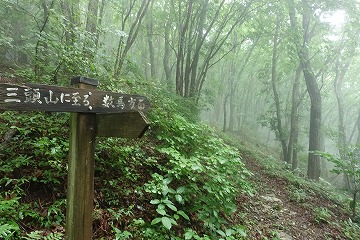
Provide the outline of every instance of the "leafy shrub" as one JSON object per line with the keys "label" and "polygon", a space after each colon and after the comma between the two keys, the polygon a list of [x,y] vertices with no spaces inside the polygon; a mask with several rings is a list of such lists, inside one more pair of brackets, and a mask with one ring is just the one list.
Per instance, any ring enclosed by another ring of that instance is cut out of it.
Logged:
{"label": "leafy shrub", "polygon": [[330,211],[326,208],[322,207],[317,207],[313,209],[314,214],[314,218],[317,223],[329,223],[330,221],[331,216],[332,216]]}
{"label": "leafy shrub", "polygon": [[64,239],[64,235],[61,233],[51,233],[46,235],[44,232],[45,231],[33,231],[22,238],[22,239],[29,240],[60,240]]}
{"label": "leafy shrub", "polygon": [[353,218],[356,218],[357,213],[356,212],[357,199],[357,195],[360,190],[360,170],[359,165],[360,155],[360,151],[359,147],[355,146],[349,146],[344,150],[344,156],[336,156],[329,153],[318,152],[318,154],[325,158],[329,161],[335,164],[334,168],[331,171],[338,174],[344,174],[347,180],[347,184],[353,196],[352,203],[351,201],[350,207],[352,211]]}
{"label": "leafy shrub", "polygon": [[[16,227],[19,222],[26,222],[28,227],[33,227],[36,229],[40,227],[50,228],[51,226],[64,224],[65,215],[65,202],[63,198],[65,197],[63,185],[66,178],[67,168],[66,170],[68,150],[68,133],[67,129],[62,127],[68,122],[66,114],[29,113],[21,114],[10,112],[1,113],[0,130],[2,136],[11,133],[0,155],[0,173],[2,177],[0,180],[0,187],[8,202],[12,202],[12,205],[6,204],[7,208],[0,212],[8,216],[9,221],[6,226],[10,225],[16,237],[20,234],[20,229]],[[32,196],[29,192],[33,194],[39,194],[36,202],[26,203],[28,196]],[[37,233],[34,232],[33,235],[29,235],[29,239],[36,239],[30,237]],[[5,200],[1,199],[3,207]],[[46,238],[49,239],[56,239],[54,234],[54,238]]]}
{"label": "leafy shrub", "polygon": [[344,222],[343,225],[343,232],[346,237],[351,240],[355,240],[360,239],[360,226],[356,223],[352,222],[350,218],[349,220]]}
{"label": "leafy shrub", "polygon": [[15,232],[19,230],[19,227],[17,225],[11,224],[1,224],[0,227],[0,237],[5,240],[11,239],[14,235]]}
{"label": "leafy shrub", "polygon": [[301,189],[289,189],[289,196],[290,200],[298,203],[302,203],[306,202],[307,199],[309,199],[309,197],[306,192],[305,190],[300,188]]}
{"label": "leafy shrub", "polygon": [[[227,145],[213,134],[209,128],[187,122],[184,118],[176,114],[172,115],[165,112],[153,112],[153,120],[156,126],[156,133],[157,139],[161,142],[157,150],[162,155],[168,159],[166,164],[159,167],[161,172],[152,175],[152,180],[146,184],[145,190],[155,196],[151,203],[156,204],[164,203],[161,208],[157,207],[157,211],[161,216],[153,220],[160,223],[160,218],[163,220],[166,215],[168,218],[168,211],[175,213],[180,209],[188,216],[197,216],[189,220],[194,221],[200,220],[213,236],[224,232],[220,229],[226,222],[226,217],[231,215],[236,210],[235,197],[242,192],[250,193],[250,188],[246,180],[250,173],[244,168],[244,164],[241,161],[237,150]],[[161,221],[166,228],[170,229],[172,224],[176,223],[177,218],[170,218],[170,221]],[[169,121],[162,121],[165,117]]]}
{"label": "leafy shrub", "polygon": [[16,209],[19,204],[18,199],[19,201],[19,198],[5,199],[1,197],[0,198],[0,237],[4,238],[5,239],[10,239],[16,235],[16,233],[19,229],[19,227],[17,223],[18,217],[17,219],[18,214]]}
{"label": "leafy shrub", "polygon": [[[149,117],[151,129],[143,140],[129,140],[110,138],[97,138],[95,174],[96,198],[96,221],[106,225],[103,231],[118,239],[132,238],[137,239],[177,239],[185,237],[189,239],[212,239],[216,238],[239,239],[245,235],[245,230],[241,227],[230,227],[226,220],[236,209],[235,198],[241,193],[249,193],[251,190],[246,180],[250,173],[245,168],[236,149],[228,146],[207,127],[195,124],[197,108],[192,106],[188,100],[184,104],[176,97],[158,94],[164,90],[148,85],[152,90],[147,93],[153,103],[153,109]],[[20,231],[16,226],[18,220],[26,218],[27,224],[34,225],[33,229],[43,229],[64,224],[65,215],[64,186],[66,179],[68,140],[68,119],[68,114],[29,113],[21,114],[5,112],[1,114],[0,132],[5,133],[10,129],[15,131],[4,151],[0,152],[0,172],[4,177],[0,179],[0,184],[7,196],[24,197],[24,201],[14,206],[6,212],[16,211],[22,215],[14,220],[14,224],[8,223],[2,227],[2,237],[13,232],[19,236]],[[41,196],[39,203],[33,202],[26,204],[25,199],[28,191],[35,192],[39,189],[44,190],[49,196]],[[44,236],[49,232],[37,230],[26,234],[27,239],[36,239],[41,236],[51,239],[61,238],[61,233]],[[143,220],[138,217],[145,208],[150,219]],[[136,91],[146,91],[137,85],[133,85]],[[126,209],[125,213],[116,209]]]}
{"label": "leafy shrub", "polygon": [[[177,225],[177,220],[182,216],[185,220],[190,220],[188,215],[182,210],[178,210],[174,203],[169,199],[175,199],[179,204],[184,204],[183,198],[181,194],[185,191],[185,187],[181,186],[176,189],[176,191],[167,185],[171,183],[172,179],[167,178],[165,179],[160,175],[154,173],[153,178],[161,181],[162,185],[158,188],[148,190],[149,192],[158,193],[161,191],[162,198],[158,199],[154,199],[150,201],[150,203],[157,206],[156,211],[160,216],[154,219],[151,223],[153,225],[161,222],[164,227],[169,230],[171,229],[172,225]],[[150,183],[146,185],[150,188],[153,187]]]}

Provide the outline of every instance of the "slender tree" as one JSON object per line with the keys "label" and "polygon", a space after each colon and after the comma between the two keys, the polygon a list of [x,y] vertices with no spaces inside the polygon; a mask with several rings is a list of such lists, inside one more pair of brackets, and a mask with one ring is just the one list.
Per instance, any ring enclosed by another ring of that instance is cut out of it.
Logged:
{"label": "slender tree", "polygon": [[298,151],[298,146],[297,148],[298,143],[299,127],[299,106],[301,102],[302,98],[300,95],[300,85],[301,67],[299,66],[296,70],[292,88],[291,108],[290,121],[290,129],[288,145],[287,154],[286,159],[287,163],[291,164],[293,170],[297,169],[298,165],[297,155]]}
{"label": "slender tree", "polygon": [[300,33],[301,38],[294,37],[294,41],[302,69],[311,103],[310,112],[309,148],[308,157],[308,164],[307,175],[310,179],[319,180],[321,171],[320,164],[320,156],[316,154],[316,151],[321,151],[321,120],[322,100],[319,85],[318,86],[316,75],[311,64],[311,58],[309,50],[309,47],[311,43],[312,34],[313,34],[310,23],[311,23],[312,11],[308,0],[301,0],[302,11],[300,13],[302,17],[302,28],[299,28],[296,13],[294,0],[288,0],[289,4],[289,13],[291,26],[295,34]]}
{"label": "slender tree", "polygon": [[64,16],[63,20],[64,22],[63,23],[65,27],[65,40],[66,45],[70,45],[73,44],[76,39],[76,36],[75,29],[80,27],[80,9],[79,3],[80,5],[80,0],[61,0],[60,3],[62,15]]}
{"label": "slender tree", "polygon": [[236,27],[238,27],[245,21],[245,17],[250,10],[251,2],[245,2],[242,4],[236,1],[230,1],[222,0],[217,3],[213,1],[205,0],[198,1],[190,0],[185,1],[180,1],[175,4],[174,0],[172,6],[176,6],[178,10],[177,21],[178,37],[176,49],[176,72],[175,76],[176,86],[176,92],[181,96],[189,98],[194,98],[196,102],[199,100],[201,90],[205,81],[208,70],[233,49],[231,48],[224,52],[221,52],[222,48]]}
{"label": "slender tree", "polygon": [[279,41],[279,31],[281,18],[280,20],[280,14],[278,14],[277,17],[276,24],[273,41],[272,61],[271,76],[271,83],[273,92],[276,111],[277,129],[277,135],[280,141],[282,147],[283,155],[284,160],[286,161],[287,153],[287,147],[286,138],[283,126],[280,102],[279,93],[278,94],[276,79],[277,81],[277,75],[276,71],[277,65],[277,57],[278,59],[277,53]]}
{"label": "slender tree", "polygon": [[120,29],[123,34],[120,35],[119,38],[115,60],[114,69],[114,76],[119,76],[121,72],[123,66],[126,59],[126,57],[135,41],[138,36],[140,29],[142,26],[142,22],[148,10],[151,0],[130,0],[127,4],[123,2],[122,8],[122,12],[120,13],[121,17]]}

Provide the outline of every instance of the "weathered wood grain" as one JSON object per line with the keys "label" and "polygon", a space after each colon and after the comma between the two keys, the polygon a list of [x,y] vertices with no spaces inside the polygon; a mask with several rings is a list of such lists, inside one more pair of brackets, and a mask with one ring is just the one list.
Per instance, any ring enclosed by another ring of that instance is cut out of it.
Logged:
{"label": "weathered wood grain", "polygon": [[144,134],[147,129],[149,125],[147,120],[145,116],[140,112],[126,112],[128,113],[105,114],[97,114],[97,136],[106,137],[134,138],[139,138]]}
{"label": "weathered wood grain", "polygon": [[[66,240],[87,240],[92,239],[92,222],[94,191],[94,161],[95,151],[96,129],[96,114],[86,113],[71,113],[70,126],[69,156],[68,173],[67,205],[66,224]],[[81,83],[77,85],[80,88],[93,88],[93,86]]]}
{"label": "weathered wood grain", "polygon": [[146,97],[137,95],[125,94],[112,92],[100,91],[93,89],[83,89],[36,84],[21,84],[23,85],[0,83],[0,109],[5,110],[37,111],[60,112],[72,112],[95,113],[102,113],[137,112],[135,111],[147,112],[150,107],[150,102]]}

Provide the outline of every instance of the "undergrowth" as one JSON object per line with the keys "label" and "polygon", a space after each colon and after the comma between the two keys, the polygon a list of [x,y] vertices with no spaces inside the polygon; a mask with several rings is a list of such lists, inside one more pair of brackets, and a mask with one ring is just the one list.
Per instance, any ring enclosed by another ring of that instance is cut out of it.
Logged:
{"label": "undergrowth", "polygon": [[[191,108],[189,102],[181,103],[177,97],[163,94],[163,89],[144,85],[149,90],[147,95],[153,104],[149,118],[152,129],[141,139],[130,140],[111,138],[97,138],[95,176],[94,239],[246,239],[246,229],[240,225],[232,226],[229,219],[236,209],[236,197],[240,194],[247,194],[251,192],[247,179],[250,173],[246,170],[236,149],[226,144],[207,127],[196,123],[196,117],[190,116],[198,110]],[[0,135],[2,139],[0,157],[0,239],[62,239],[65,233],[66,189],[69,124],[69,116],[65,113],[27,113],[3,112],[0,116]],[[112,89],[120,85],[111,85]],[[139,87],[138,92],[145,91]]]}
{"label": "undergrowth", "polygon": [[[337,226],[342,234],[342,235],[351,240],[360,239],[360,228],[357,219],[350,218],[350,212],[354,206],[352,204],[352,193],[343,189],[338,189],[321,177],[319,182],[308,180],[303,173],[303,169],[298,169],[291,171],[289,166],[284,162],[275,157],[280,154],[270,148],[265,148],[259,143],[255,143],[251,140],[248,142],[246,136],[240,136],[233,134],[226,134],[219,132],[218,133],[227,143],[236,147],[241,153],[258,161],[267,174],[276,178],[285,180],[287,187],[284,189],[289,200],[298,204],[305,208],[309,208],[312,213],[313,221],[317,224],[327,224]],[[313,205],[314,199],[321,199],[329,204],[322,206]],[[345,220],[339,220],[337,214],[346,215]]]}

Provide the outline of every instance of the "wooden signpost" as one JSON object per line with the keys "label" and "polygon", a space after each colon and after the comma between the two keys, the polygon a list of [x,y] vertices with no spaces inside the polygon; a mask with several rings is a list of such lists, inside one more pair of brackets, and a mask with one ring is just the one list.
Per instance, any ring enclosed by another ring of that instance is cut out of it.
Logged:
{"label": "wooden signpost", "polygon": [[136,111],[145,112],[149,109],[150,104],[146,97],[141,96],[101,91],[94,90],[94,87],[89,86],[97,86],[97,81],[95,80],[82,77],[78,77],[73,79],[71,83],[76,84],[80,83],[85,86],[78,88],[72,88],[35,84],[13,85],[15,84],[0,84],[0,109],[9,110],[36,111],[61,112],[77,112],[103,114],[111,113],[132,112]]}
{"label": "wooden signpost", "polygon": [[5,110],[32,111],[65,112],[71,112],[69,150],[68,179],[66,223],[66,239],[71,240],[87,240],[92,239],[92,224],[94,181],[94,164],[95,144],[96,136],[111,137],[121,137],[130,138],[141,137],[148,127],[148,124],[144,114],[149,110],[150,104],[147,98],[143,96],[125,94],[95,90],[99,81],[83,77],[77,77],[70,80],[74,88],[59,87],[47,85],[33,84],[16,85],[12,84],[0,84],[0,109]]}

